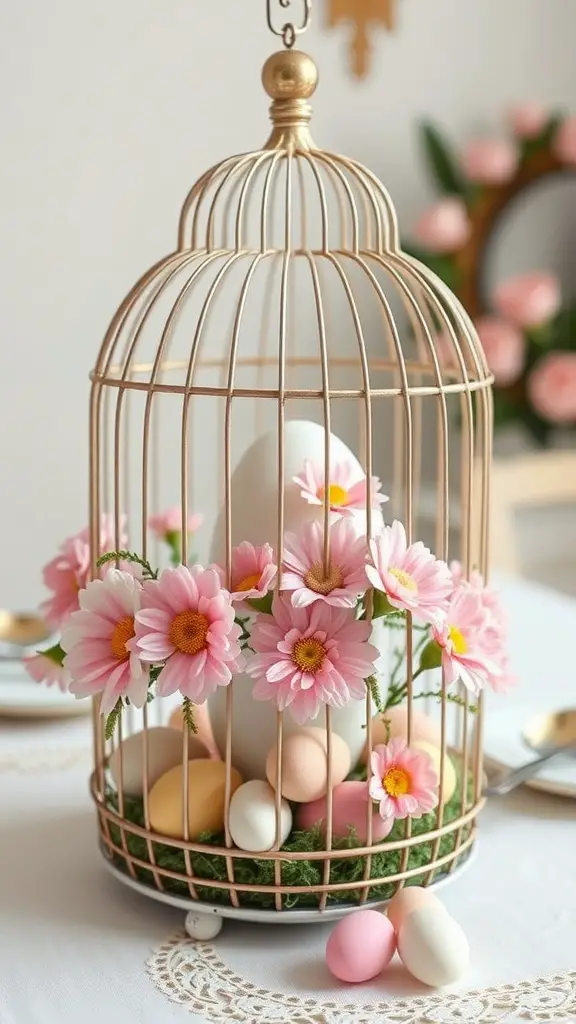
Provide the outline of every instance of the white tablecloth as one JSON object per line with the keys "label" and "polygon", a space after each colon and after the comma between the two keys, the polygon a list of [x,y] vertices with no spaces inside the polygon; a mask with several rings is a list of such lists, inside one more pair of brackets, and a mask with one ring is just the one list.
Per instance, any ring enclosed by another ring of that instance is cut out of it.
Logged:
{"label": "white tablecloth", "polygon": [[[372,984],[350,988],[331,980],[322,961],[329,925],[268,927],[227,922],[214,945],[199,947],[182,935],[183,914],[133,893],[107,874],[96,843],[96,825],[86,786],[90,764],[88,721],[46,728],[4,725],[0,730],[0,1024],[161,1024],[174,1021],[256,1024],[413,1024],[423,1021],[478,1023],[529,1020],[576,1021],[576,803],[525,789],[504,800],[493,800],[483,813],[477,857],[466,872],[441,891],[441,897],[468,934],[473,953],[470,975],[452,993],[433,993],[411,980],[399,964]],[[522,677],[525,696],[540,686],[544,708],[554,679],[575,679],[570,665],[576,629],[576,601],[526,584],[506,584],[505,592],[512,619],[512,648],[515,667]],[[542,678],[544,635],[548,645],[549,676]],[[537,618],[541,629],[525,628]]]}

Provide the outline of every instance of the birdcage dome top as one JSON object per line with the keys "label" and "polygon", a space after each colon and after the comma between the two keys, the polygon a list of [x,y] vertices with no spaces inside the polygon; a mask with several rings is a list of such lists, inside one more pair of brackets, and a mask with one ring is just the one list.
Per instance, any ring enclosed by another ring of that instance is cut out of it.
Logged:
{"label": "birdcage dome top", "polygon": [[[202,175],[186,198],[180,216],[177,249],[145,273],[116,313],[102,346],[93,377],[111,386],[228,395],[231,388],[259,397],[321,396],[326,387],[326,361],[349,367],[347,393],[430,394],[486,388],[492,380],[477,334],[463,307],[435,274],[401,250],[397,219],[390,196],[375,174],[358,162],[316,147],[310,129],[312,96],[318,80],[316,64],[303,52],[286,49],[269,57],[261,77],[270,99],[271,133],[262,149],[226,158]],[[294,380],[292,388],[245,377],[242,386],[237,370],[278,364],[278,360],[314,363],[305,387]],[[369,373],[374,364],[390,376],[377,387]]]}

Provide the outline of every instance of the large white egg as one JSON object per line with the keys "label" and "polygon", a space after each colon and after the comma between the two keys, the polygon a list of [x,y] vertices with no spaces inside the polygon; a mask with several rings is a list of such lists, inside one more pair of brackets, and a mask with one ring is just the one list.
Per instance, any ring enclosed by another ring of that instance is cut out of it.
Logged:
{"label": "large white egg", "polygon": [[[113,781],[119,790],[121,780],[123,793],[128,796],[142,796],[145,781],[143,769],[144,759],[144,731],[140,731],[126,738],[112,754],[109,761],[109,767]],[[169,727],[153,727],[147,729],[148,761],[147,788],[151,789],[159,778],[181,763],[183,755],[183,736],[181,730]],[[206,758],[210,756],[204,744],[194,735],[190,733],[188,741],[188,759]],[[120,776],[120,748],[122,753],[122,780]]]}
{"label": "large white egg", "polygon": [[[276,796],[269,784],[260,780],[252,780],[240,786],[234,793],[230,802],[229,815],[229,830],[235,845],[241,850],[253,852],[265,852],[271,850],[276,840]],[[281,827],[281,845],[287,839],[292,827],[292,811],[287,801],[283,799],[281,803],[280,823]]]}
{"label": "large white egg", "polygon": [[[276,548],[278,528],[278,439],[276,431],[271,431],[255,441],[241,459],[232,475],[231,490],[232,545],[236,545],[244,540],[260,545],[267,542]],[[254,683],[247,675],[238,675],[233,682],[232,748],[234,764],[246,779],[265,779],[266,753],[276,741],[277,710],[274,703],[254,701],[251,696]],[[306,521],[323,520],[323,507],[309,504],[301,495],[301,489],[291,478],[302,473],[305,460],[309,459],[323,467],[325,460],[325,429],[312,421],[293,420],[284,425],[284,532],[296,532]],[[366,735],[365,703],[353,700],[346,708],[332,710],[332,726],[349,746],[353,765],[357,762],[364,746]],[[221,752],[225,749],[226,727],[226,688],[218,688],[208,701],[215,740]],[[353,466],[353,482],[364,479],[365,473],[359,460],[337,436],[330,434],[330,462],[346,461]],[[382,698],[386,697],[388,646],[383,643],[387,633],[379,619],[374,625],[372,641],[383,653],[376,666]],[[210,560],[222,564],[224,560],[225,512],[222,508],[214,530]],[[366,531],[366,510],[356,510],[351,518],[359,537]],[[372,533],[380,533],[384,524],[381,510],[372,509]],[[284,730],[287,735],[300,730],[288,712],[284,717]],[[324,728],[325,721],[322,714],[312,724]],[[334,513],[332,521],[339,517]]]}
{"label": "large white egg", "polygon": [[398,952],[406,968],[415,978],[432,987],[439,987],[451,984],[459,980],[468,970],[470,959],[469,945],[461,926],[441,907],[423,905],[409,912],[401,923],[398,934]]}

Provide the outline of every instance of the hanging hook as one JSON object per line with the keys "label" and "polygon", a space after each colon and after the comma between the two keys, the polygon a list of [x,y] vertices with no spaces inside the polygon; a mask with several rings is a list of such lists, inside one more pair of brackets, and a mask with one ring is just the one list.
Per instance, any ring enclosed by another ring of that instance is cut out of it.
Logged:
{"label": "hanging hook", "polygon": [[[287,22],[280,28],[275,28],[272,13],[272,0],[267,0],[267,21],[270,31],[274,34],[281,37],[286,48],[291,49],[295,44],[298,35],[306,31],[310,24],[312,0],[302,0],[303,8],[302,23],[298,26],[292,22]],[[285,10],[290,7],[292,0],[278,0],[281,8]]]}

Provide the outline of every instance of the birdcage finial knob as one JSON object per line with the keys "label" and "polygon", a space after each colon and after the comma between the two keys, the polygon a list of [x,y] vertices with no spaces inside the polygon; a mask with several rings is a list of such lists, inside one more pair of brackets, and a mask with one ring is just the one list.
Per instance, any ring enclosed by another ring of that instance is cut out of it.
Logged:
{"label": "birdcage finial knob", "polygon": [[313,59],[301,51],[289,49],[272,54],[265,63],[262,73],[262,82],[267,93],[273,101],[270,110],[270,116],[275,128],[267,144],[269,148],[294,144],[307,149],[314,147],[308,131],[308,126],[312,111],[308,101],[315,91],[318,81],[318,70]]}

